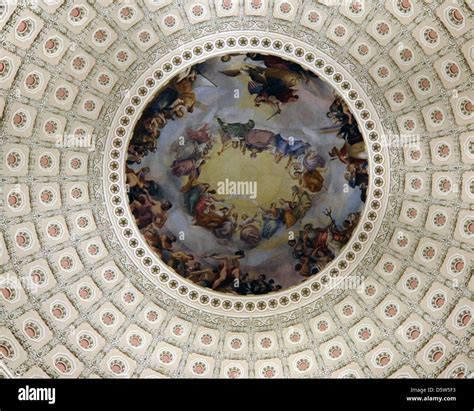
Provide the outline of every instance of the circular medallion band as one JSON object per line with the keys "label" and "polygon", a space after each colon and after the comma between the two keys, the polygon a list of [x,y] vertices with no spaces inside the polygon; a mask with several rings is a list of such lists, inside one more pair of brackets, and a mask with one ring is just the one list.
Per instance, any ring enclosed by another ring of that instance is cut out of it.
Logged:
{"label": "circular medallion band", "polygon": [[[199,39],[165,56],[143,73],[136,83],[126,94],[115,116],[107,138],[103,167],[105,182],[104,187],[107,209],[114,229],[123,247],[140,272],[171,297],[197,309],[217,313],[227,312],[231,316],[265,316],[297,309],[314,301],[350,278],[353,269],[362,260],[378,231],[387,206],[390,176],[388,167],[389,159],[387,139],[376,111],[366,94],[348,72],[327,55],[305,43],[277,34],[271,35],[246,31],[229,33],[223,38],[218,34]],[[345,101],[356,118],[367,146],[370,178],[366,204],[360,222],[353,235],[341,253],[321,272],[301,284],[282,291],[261,296],[243,296],[225,295],[196,285],[178,275],[156,256],[142,237],[128,206],[125,176],[126,152],[133,130],[143,110],[161,88],[177,74],[189,67],[213,57],[233,53],[243,53],[247,52],[275,55],[299,64],[333,86],[336,91]]]}

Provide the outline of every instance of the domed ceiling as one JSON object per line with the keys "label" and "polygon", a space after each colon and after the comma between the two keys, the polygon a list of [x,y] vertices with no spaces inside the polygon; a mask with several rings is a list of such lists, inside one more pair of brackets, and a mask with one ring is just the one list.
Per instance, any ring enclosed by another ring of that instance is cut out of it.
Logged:
{"label": "domed ceiling", "polygon": [[158,378],[169,377],[242,378],[330,378],[465,378],[473,371],[472,315],[474,226],[474,75],[473,3],[469,1],[358,1],[236,0],[49,1],[42,0],[28,5],[0,1],[1,212],[0,217],[0,373],[3,377],[76,378]]}

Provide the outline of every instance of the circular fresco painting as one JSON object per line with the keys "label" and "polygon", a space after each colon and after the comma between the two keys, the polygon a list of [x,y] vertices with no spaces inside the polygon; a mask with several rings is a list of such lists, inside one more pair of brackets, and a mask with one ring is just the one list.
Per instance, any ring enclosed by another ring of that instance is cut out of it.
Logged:
{"label": "circular fresco painting", "polygon": [[184,71],[165,86],[147,107],[136,126],[128,148],[127,185],[130,207],[137,225],[150,247],[167,265],[189,281],[221,292],[248,295],[264,294],[293,286],[320,272],[340,253],[356,228],[364,205],[369,179],[366,147],[356,121],[341,97],[335,94],[331,86],[298,65],[275,56],[256,54],[237,54],[214,58]]}

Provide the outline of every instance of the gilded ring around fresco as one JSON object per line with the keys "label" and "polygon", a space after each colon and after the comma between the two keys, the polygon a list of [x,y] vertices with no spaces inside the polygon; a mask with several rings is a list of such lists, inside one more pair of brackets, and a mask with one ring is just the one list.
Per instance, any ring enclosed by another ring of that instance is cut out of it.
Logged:
{"label": "gilded ring around fresco", "polygon": [[141,270],[167,291],[200,307],[221,308],[238,313],[288,307],[324,293],[328,286],[350,274],[350,268],[362,258],[370,238],[375,235],[385,204],[386,177],[384,136],[371,104],[347,73],[324,54],[282,36],[264,37],[246,34],[222,39],[217,36],[196,42],[187,49],[161,60],[141,78],[122,104],[107,142],[110,155],[105,165],[109,180],[106,196],[110,199],[112,220],[126,250]]}

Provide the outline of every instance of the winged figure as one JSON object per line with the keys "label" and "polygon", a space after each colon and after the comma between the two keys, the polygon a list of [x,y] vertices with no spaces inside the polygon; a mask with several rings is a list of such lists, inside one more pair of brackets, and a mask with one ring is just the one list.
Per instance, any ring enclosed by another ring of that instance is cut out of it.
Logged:
{"label": "winged figure", "polygon": [[235,77],[242,75],[250,77],[248,84],[248,90],[250,94],[255,95],[254,101],[256,108],[263,104],[267,104],[274,108],[275,112],[270,118],[277,114],[281,113],[282,105],[292,102],[297,101],[299,97],[294,88],[303,78],[302,72],[291,70],[290,68],[279,65],[272,67],[264,67],[249,64],[239,69],[233,69],[221,71],[222,74],[231,77]]}

